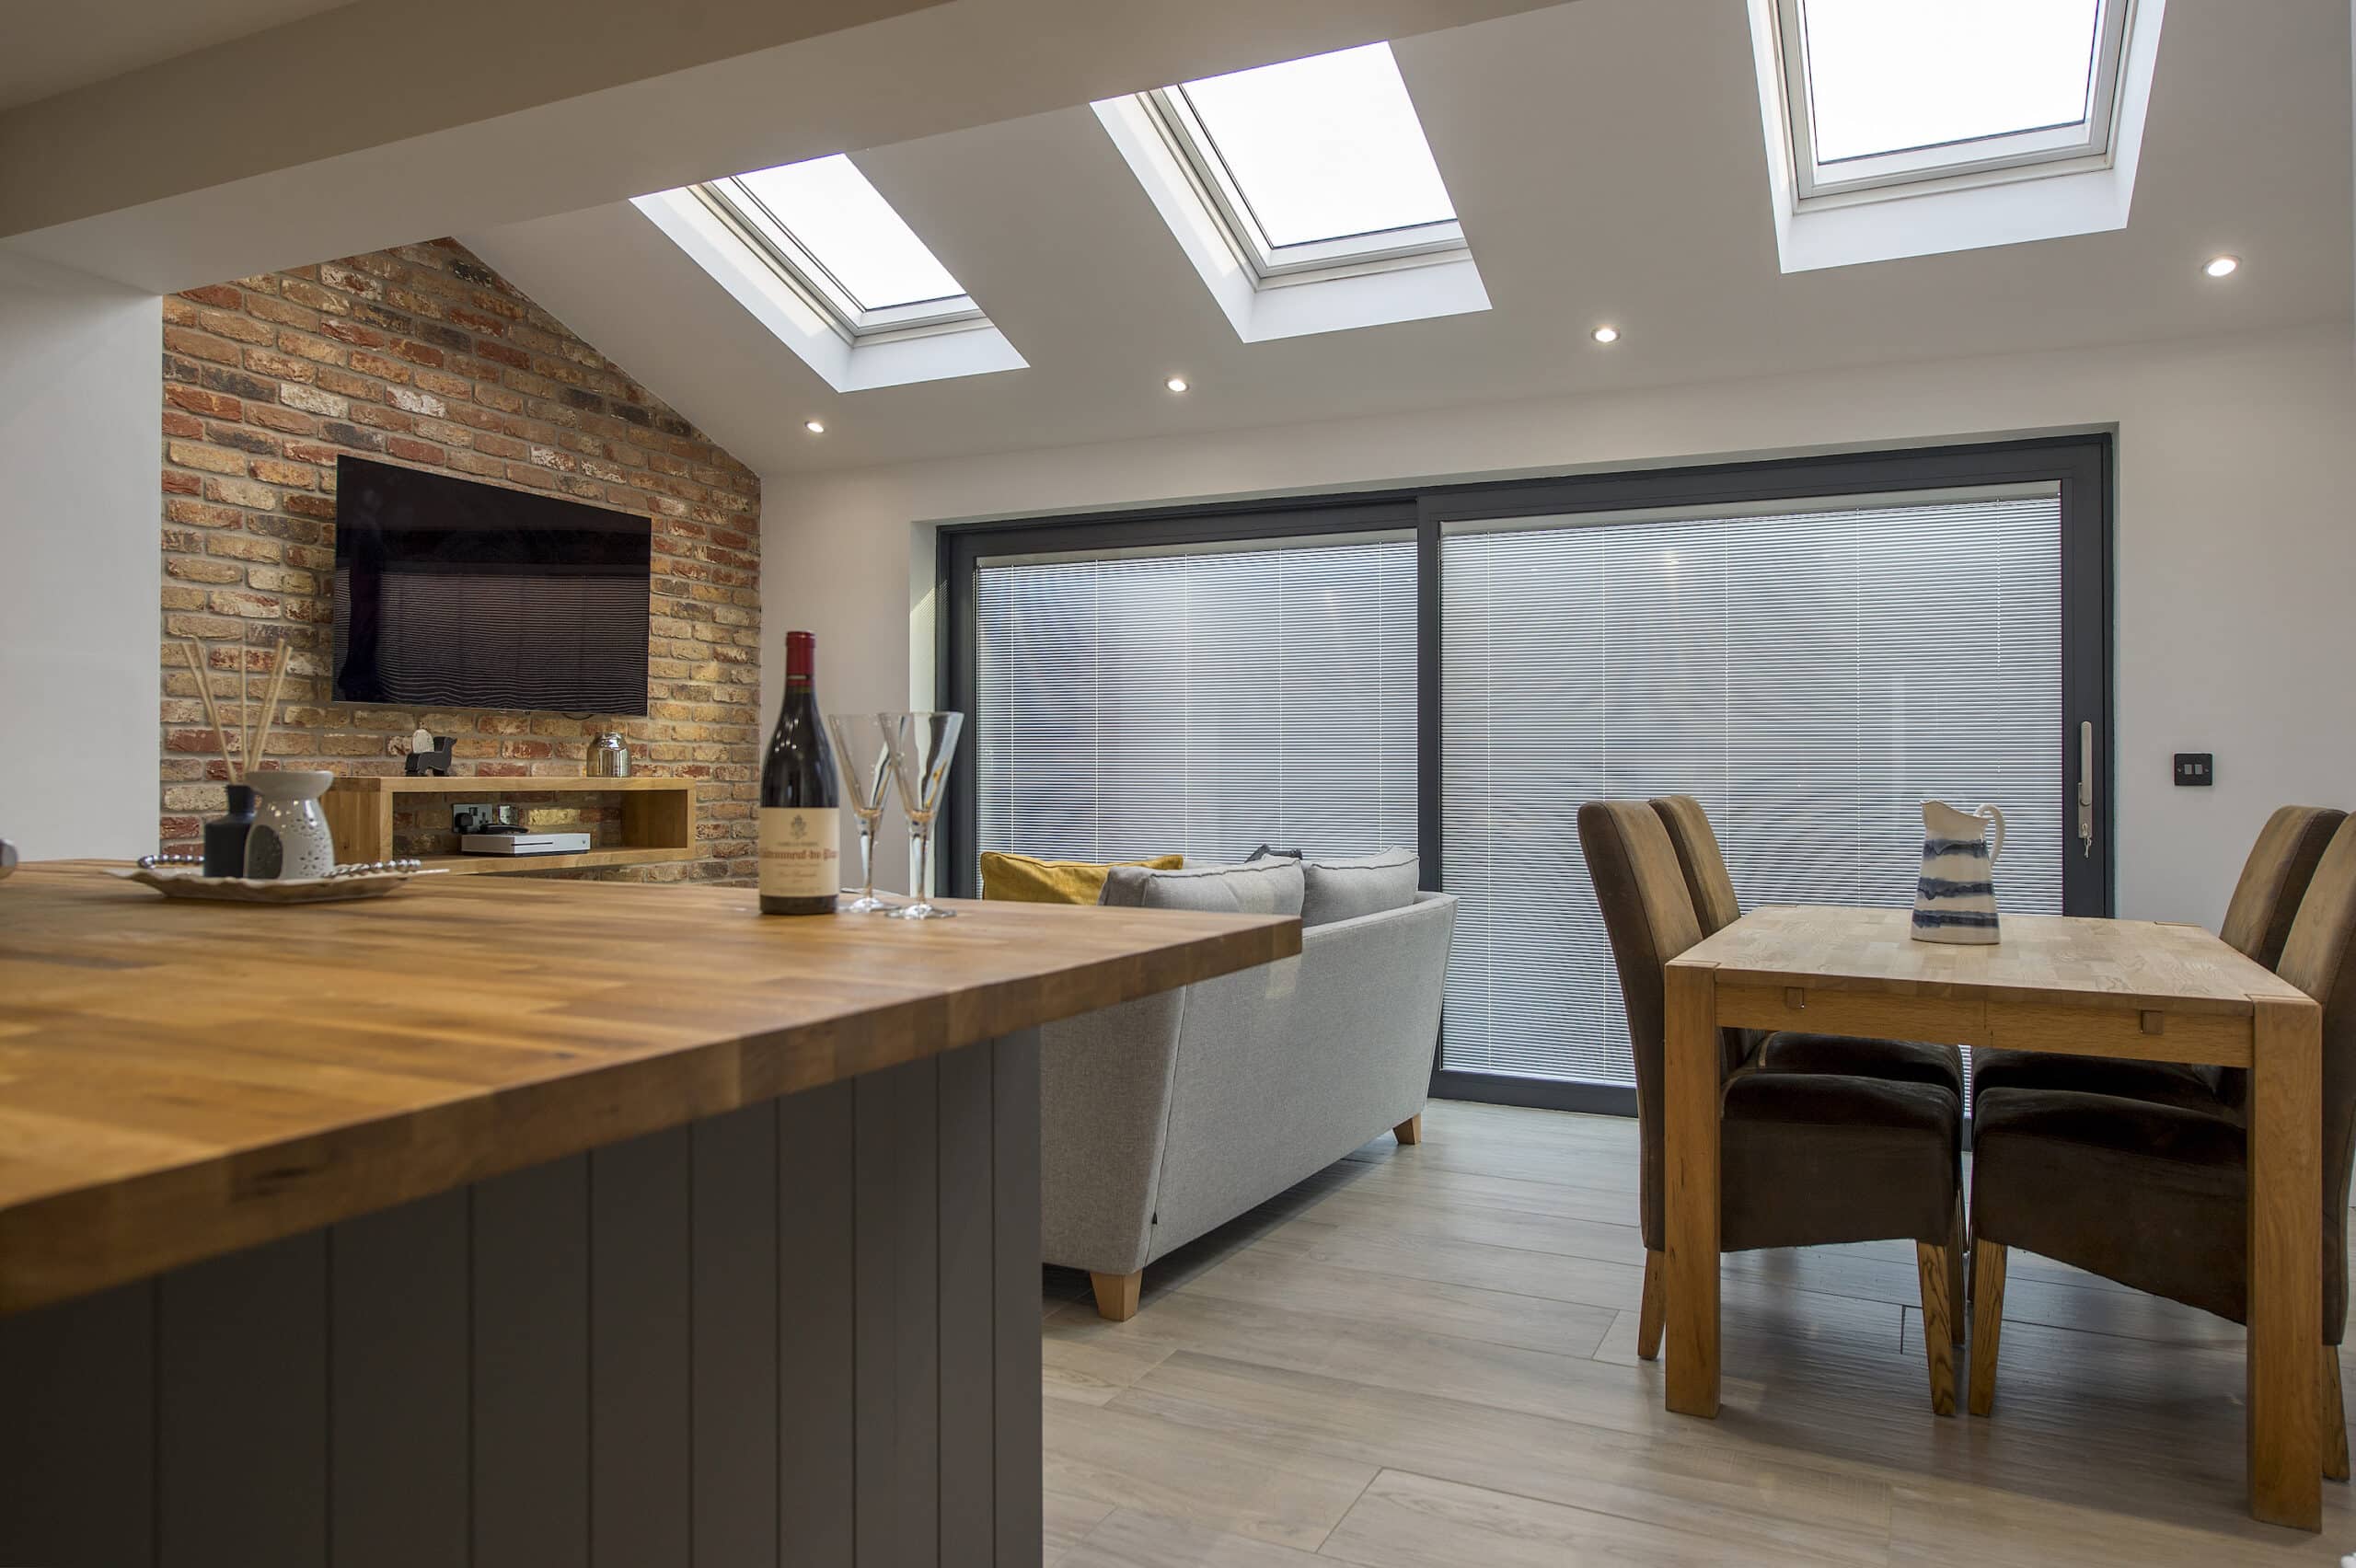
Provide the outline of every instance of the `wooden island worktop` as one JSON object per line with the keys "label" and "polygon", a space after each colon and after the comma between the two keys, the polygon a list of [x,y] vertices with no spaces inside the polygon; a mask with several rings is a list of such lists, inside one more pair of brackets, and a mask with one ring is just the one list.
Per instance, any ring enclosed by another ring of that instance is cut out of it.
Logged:
{"label": "wooden island worktop", "polygon": [[[0,1561],[397,1562],[682,1562],[677,1540],[750,1539],[712,1561],[1036,1561],[1037,1025],[1299,953],[1297,920],[1028,905],[965,904],[954,921],[758,917],[752,889],[433,877],[380,900],[287,908],[173,903],[86,862],[27,866],[0,887],[0,1398],[49,1419],[0,1424],[0,1469],[22,1482],[0,1506]],[[767,1490],[731,1456],[767,1429]],[[814,1411],[841,1423],[841,1497],[833,1498],[828,1442]],[[125,1484],[101,1486],[76,1466],[105,1454]],[[259,1416],[204,1410],[235,1397],[271,1410]],[[954,1431],[977,1388],[984,1427]]]}

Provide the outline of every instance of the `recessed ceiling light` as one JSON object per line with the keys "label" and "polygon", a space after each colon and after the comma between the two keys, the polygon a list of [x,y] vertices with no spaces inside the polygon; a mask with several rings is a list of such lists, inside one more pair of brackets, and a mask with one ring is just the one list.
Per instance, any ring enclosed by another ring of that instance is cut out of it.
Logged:
{"label": "recessed ceiling light", "polygon": [[1618,340],[1620,333],[1617,328],[1608,325],[1602,325],[1594,329],[1591,335],[1594,340],[1600,344],[1610,344]]}
{"label": "recessed ceiling light", "polygon": [[2205,275],[2212,279],[2221,279],[2231,275],[2238,270],[2240,262],[2238,258],[2229,255],[2221,255],[2212,259],[2204,264],[2202,270]]}
{"label": "recessed ceiling light", "polygon": [[1172,376],[1166,380],[1165,385],[1168,390],[1173,393],[1184,393],[1189,389],[1190,383],[1183,376]]}
{"label": "recessed ceiling light", "polygon": [[805,421],[805,430],[814,434],[823,434],[826,428],[823,421],[814,419]]}

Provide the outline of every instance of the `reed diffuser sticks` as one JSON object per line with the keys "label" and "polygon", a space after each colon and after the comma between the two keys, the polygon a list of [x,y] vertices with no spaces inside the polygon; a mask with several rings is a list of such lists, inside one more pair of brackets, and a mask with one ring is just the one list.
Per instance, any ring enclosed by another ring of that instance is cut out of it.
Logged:
{"label": "reed diffuser sticks", "polygon": [[214,696],[200,644],[195,640],[184,640],[180,645],[198,687],[228,782],[241,784],[266,756],[268,742],[274,727],[290,663],[290,647],[283,638],[274,648],[267,692],[258,730],[249,714],[247,678],[240,648],[240,687],[237,716],[237,746],[233,753],[222,714]]}
{"label": "reed diffuser sticks", "polygon": [[[213,729],[215,742],[225,768],[229,767],[228,745],[220,715],[211,691],[209,677],[203,663],[199,644],[193,640],[186,640],[180,644],[188,664],[196,680],[207,718]],[[233,768],[230,777],[232,782],[237,781],[237,776]]]}
{"label": "reed diffuser sticks", "polygon": [[259,732],[254,738],[246,758],[246,771],[249,774],[266,755],[267,745],[274,726],[289,663],[287,643],[282,640],[276,646],[272,671]]}

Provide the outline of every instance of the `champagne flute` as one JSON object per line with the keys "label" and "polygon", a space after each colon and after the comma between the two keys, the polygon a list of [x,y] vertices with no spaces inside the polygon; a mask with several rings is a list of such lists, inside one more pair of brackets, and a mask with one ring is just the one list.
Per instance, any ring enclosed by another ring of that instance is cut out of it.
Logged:
{"label": "champagne flute", "polygon": [[857,820],[861,867],[861,892],[860,897],[840,904],[838,913],[871,914],[888,910],[893,905],[874,894],[872,852],[880,819],[892,782],[890,738],[884,714],[828,714],[826,719],[844,802]]}
{"label": "champagne flute", "polygon": [[930,841],[934,822],[942,801],[964,719],[963,713],[935,711],[901,713],[878,716],[888,735],[891,767],[910,827],[913,870],[910,904],[889,911],[889,917],[909,919],[953,917],[956,912],[931,905],[926,894]]}

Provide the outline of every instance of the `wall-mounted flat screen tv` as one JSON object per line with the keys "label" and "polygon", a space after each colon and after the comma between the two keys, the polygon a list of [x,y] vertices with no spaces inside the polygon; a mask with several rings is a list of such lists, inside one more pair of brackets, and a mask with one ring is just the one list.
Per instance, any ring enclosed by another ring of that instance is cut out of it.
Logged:
{"label": "wall-mounted flat screen tv", "polygon": [[640,715],[647,713],[652,527],[650,519],[564,499],[341,455],[337,466],[336,565],[333,587],[333,695],[336,701],[409,707],[488,708]]}

